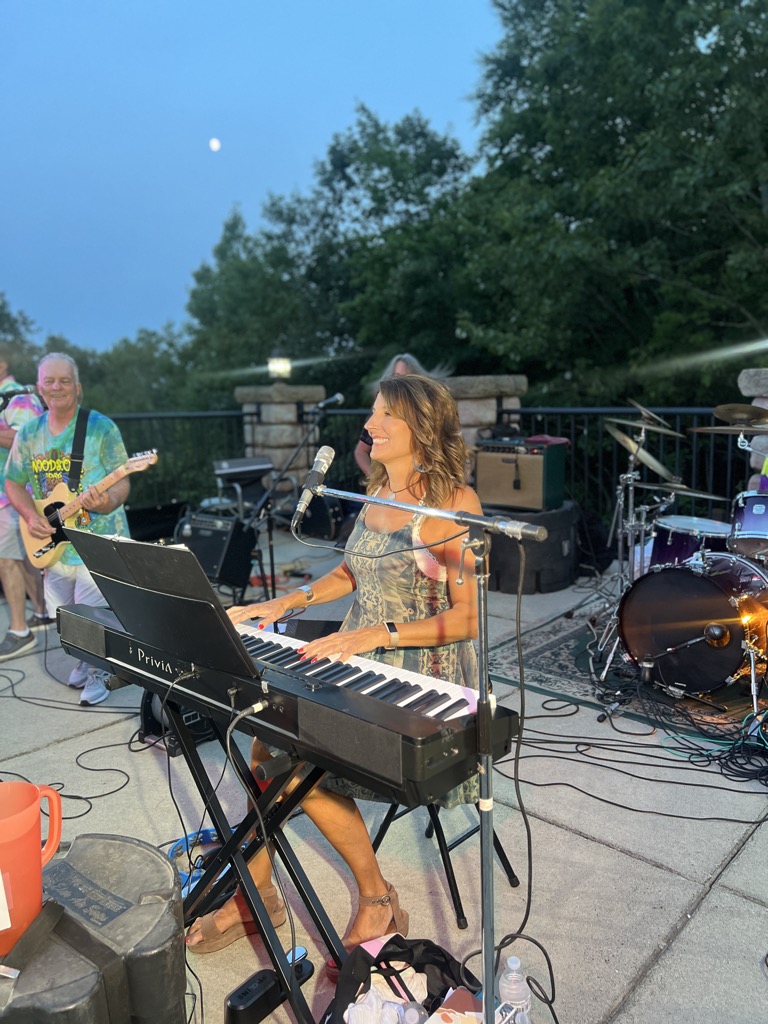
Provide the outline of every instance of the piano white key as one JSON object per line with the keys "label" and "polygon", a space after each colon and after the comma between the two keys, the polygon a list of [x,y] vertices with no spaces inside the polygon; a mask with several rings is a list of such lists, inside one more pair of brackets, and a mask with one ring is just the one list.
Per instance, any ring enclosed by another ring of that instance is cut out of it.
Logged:
{"label": "piano white key", "polygon": [[[435,718],[440,717],[441,709],[446,708],[461,697],[467,701],[467,706],[451,714],[447,720],[475,713],[477,708],[477,692],[470,688],[401,668],[353,655],[346,659],[344,663],[357,667],[364,671],[372,671],[384,675],[385,679],[359,692],[375,698],[375,691],[394,679],[415,684],[424,690],[442,694],[446,697],[440,704],[424,713],[426,717]],[[273,641],[281,646],[298,651],[307,642],[285,634],[269,632],[242,623],[236,628],[244,639],[251,637],[266,643]],[[421,697],[422,693],[414,692],[393,703],[394,707],[407,708]],[[328,667],[324,665],[302,670],[302,676],[310,677]],[[288,670],[303,663],[298,660],[288,666],[284,662],[281,667]],[[253,656],[258,658],[258,651],[252,651]]]}

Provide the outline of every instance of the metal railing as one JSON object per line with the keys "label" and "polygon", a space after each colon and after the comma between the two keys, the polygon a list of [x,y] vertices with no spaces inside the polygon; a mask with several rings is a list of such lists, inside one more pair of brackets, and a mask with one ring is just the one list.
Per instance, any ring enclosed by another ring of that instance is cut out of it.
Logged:
{"label": "metal railing", "polygon": [[[133,517],[165,511],[169,517],[218,493],[213,461],[244,456],[244,430],[248,414],[236,412],[131,414],[115,416],[129,453],[157,448],[161,455],[156,467],[132,477],[130,505]],[[496,431],[520,438],[544,434],[567,438],[565,496],[609,524],[612,517],[620,476],[627,471],[630,453],[605,427],[610,418],[627,421],[615,427],[630,438],[636,437],[641,413],[622,407],[534,407],[501,411]],[[723,425],[714,419],[710,408],[661,407],[650,410],[664,419],[681,438],[648,430],[644,449],[676,478],[693,490],[730,498],[747,489],[750,474],[749,453],[739,449],[737,434],[690,433],[690,428]],[[357,492],[362,489],[362,477],[352,455],[369,410],[328,410],[319,429],[320,444],[330,444],[337,453],[326,482],[337,489]],[[701,498],[679,497],[675,508],[685,514],[727,518],[727,506]],[[641,463],[636,466],[642,481],[657,484],[661,478],[650,468]]]}

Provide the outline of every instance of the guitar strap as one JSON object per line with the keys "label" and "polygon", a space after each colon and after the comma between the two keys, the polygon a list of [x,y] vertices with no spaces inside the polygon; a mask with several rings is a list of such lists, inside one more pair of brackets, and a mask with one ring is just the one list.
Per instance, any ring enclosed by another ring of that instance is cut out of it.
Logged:
{"label": "guitar strap", "polygon": [[72,450],[70,462],[70,471],[68,477],[68,489],[76,494],[79,489],[84,457],[84,450],[88,420],[90,415],[90,410],[79,407],[73,440]]}

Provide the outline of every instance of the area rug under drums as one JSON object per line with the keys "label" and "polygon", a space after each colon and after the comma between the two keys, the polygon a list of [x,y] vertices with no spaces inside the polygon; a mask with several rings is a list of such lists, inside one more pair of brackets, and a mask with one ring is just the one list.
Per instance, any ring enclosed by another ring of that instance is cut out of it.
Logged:
{"label": "area rug under drums", "polygon": [[[522,635],[525,687],[554,699],[568,700],[580,705],[601,709],[619,699],[621,714],[657,726],[663,725],[676,730],[707,734],[737,732],[743,720],[753,710],[749,674],[729,685],[715,686],[699,700],[688,694],[678,698],[653,685],[642,685],[638,669],[619,646],[603,683],[590,674],[590,650],[594,650],[596,636],[601,636],[606,622],[594,611],[578,613],[571,618],[563,617]],[[512,638],[495,645],[489,653],[489,670],[491,681],[516,686],[519,680],[517,642]],[[605,663],[595,663],[595,675],[602,673]],[[768,705],[762,698],[758,704],[762,710]]]}

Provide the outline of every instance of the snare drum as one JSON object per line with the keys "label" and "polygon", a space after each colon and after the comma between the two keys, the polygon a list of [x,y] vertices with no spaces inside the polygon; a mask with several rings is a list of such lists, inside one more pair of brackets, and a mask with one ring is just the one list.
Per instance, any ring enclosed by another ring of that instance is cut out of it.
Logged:
{"label": "snare drum", "polygon": [[651,565],[663,565],[678,564],[686,561],[702,550],[720,552],[725,552],[731,528],[730,524],[704,518],[672,515],[657,518],[655,522],[655,533],[650,561]]}
{"label": "snare drum", "polygon": [[737,495],[732,504],[731,528],[728,540],[728,550],[762,561],[768,558],[768,493],[752,491],[745,491]]}
{"label": "snare drum", "polygon": [[[727,554],[715,554],[689,563],[655,568],[635,582],[623,595],[618,611],[618,632],[625,649],[639,667],[647,657],[653,659],[654,678],[661,684],[680,688],[689,693],[706,693],[749,671],[749,661],[743,645],[748,633],[761,653],[765,654],[768,613],[768,571],[749,559]],[[713,633],[712,637],[704,633],[708,626]],[[719,637],[713,626],[721,628]]]}

